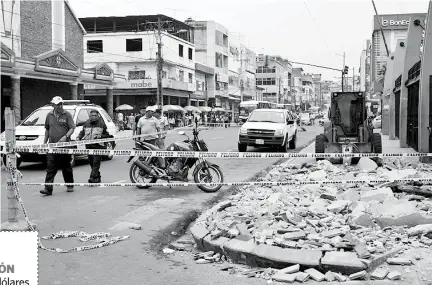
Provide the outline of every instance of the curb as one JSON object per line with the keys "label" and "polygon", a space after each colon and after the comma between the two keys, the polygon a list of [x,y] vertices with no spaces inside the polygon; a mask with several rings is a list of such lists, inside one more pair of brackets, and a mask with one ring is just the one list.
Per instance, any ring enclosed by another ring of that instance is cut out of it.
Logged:
{"label": "curb", "polygon": [[[214,213],[221,211],[227,207],[232,206],[230,201],[221,202],[210,209],[197,220],[190,230],[199,250],[206,251],[213,251],[224,255],[228,257],[234,262],[256,267],[269,267],[281,269],[293,265],[299,264],[302,270],[312,268],[328,271],[350,274],[365,270],[369,273],[382,264],[385,263],[387,258],[395,255],[401,249],[395,249],[390,252],[371,260],[370,264],[366,264],[359,259],[355,253],[349,252],[341,252],[346,258],[330,252],[325,252],[318,250],[308,250],[284,248],[276,246],[255,243],[253,239],[247,241],[235,238],[220,237],[212,240],[211,232],[207,230],[206,223],[211,221]],[[300,153],[310,146],[314,143],[314,139],[308,143],[309,144],[300,151]],[[290,163],[297,158],[292,158],[283,163]]]}

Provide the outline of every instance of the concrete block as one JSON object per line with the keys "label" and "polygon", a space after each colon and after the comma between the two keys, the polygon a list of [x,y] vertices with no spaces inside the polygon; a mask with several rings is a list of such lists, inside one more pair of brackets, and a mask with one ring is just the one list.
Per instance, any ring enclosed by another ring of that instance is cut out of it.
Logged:
{"label": "concrete block", "polygon": [[208,235],[209,233],[204,224],[194,224],[190,229],[192,235],[197,245],[198,249],[205,251],[204,247],[203,242],[204,237]]}
{"label": "concrete block", "polygon": [[412,265],[412,261],[408,259],[402,258],[388,258],[387,261],[388,264],[393,265]]}
{"label": "concrete block", "polygon": [[351,201],[347,200],[338,200],[330,204],[327,208],[330,211],[334,213],[339,213],[343,211],[349,207],[352,203]]}
{"label": "concrete block", "polygon": [[354,250],[355,250],[357,254],[360,259],[365,259],[370,257],[371,255],[371,254],[367,249],[367,248],[366,244],[362,243],[355,245]]}
{"label": "concrete block", "polygon": [[272,276],[272,279],[279,282],[293,283],[296,279],[297,275],[296,273],[292,274],[290,274],[276,273],[276,274]]}
{"label": "concrete block", "polygon": [[291,266],[285,268],[278,271],[277,273],[286,274],[292,274],[300,271],[300,265],[298,264]]}
{"label": "concrete block", "polygon": [[370,279],[379,280],[383,280],[387,275],[389,271],[388,269],[384,268],[378,268],[372,272],[370,276],[372,278]]}
{"label": "concrete block", "polygon": [[326,252],[325,256],[322,258],[321,263],[322,267],[326,269],[326,270],[330,270],[334,272],[338,272],[346,274],[350,274],[358,272],[366,269],[366,267],[357,256],[357,254],[353,252]]}
{"label": "concrete block", "polygon": [[314,280],[320,282],[324,280],[326,276],[317,270],[313,268],[311,268],[306,270],[303,272],[310,274],[310,277]]}
{"label": "concrete block", "polygon": [[327,271],[325,275],[325,280],[329,282],[333,282],[336,278],[335,273],[331,271]]}
{"label": "concrete block", "polygon": [[361,271],[356,273],[354,273],[349,276],[349,280],[354,280],[363,279],[365,278],[367,274],[365,270]]}
{"label": "concrete block", "polygon": [[296,273],[296,280],[303,283],[304,282],[305,282],[310,278],[310,274],[301,272],[297,272],[299,273]]}
{"label": "concrete block", "polygon": [[318,171],[311,172],[308,177],[310,181],[320,181],[326,179],[327,175],[326,171],[322,170],[318,170]]}
{"label": "concrete block", "polygon": [[375,170],[379,167],[378,166],[373,160],[369,159],[371,158],[361,157],[357,165],[358,168],[362,171],[368,172],[371,171]]}
{"label": "concrete block", "polygon": [[340,282],[345,282],[347,279],[347,277],[339,273],[334,273],[334,275],[337,281],[338,280]]}
{"label": "concrete block", "polygon": [[370,265],[367,270],[368,272],[372,272],[373,271],[381,265],[386,262],[387,259],[396,255],[403,249],[399,247],[397,248],[380,255],[373,258]]}
{"label": "concrete block", "polygon": [[401,274],[400,272],[396,271],[392,271],[388,273],[387,278],[390,280],[400,280],[402,275]]}
{"label": "concrete block", "polygon": [[318,267],[320,264],[320,260],[322,255],[322,251],[312,250],[302,250],[283,248],[261,244],[256,246],[253,252],[256,257],[261,259],[264,264],[270,264],[277,268],[282,268],[288,265],[293,265],[298,264],[305,267]]}
{"label": "concrete block", "polygon": [[303,239],[307,236],[306,235],[304,231],[298,231],[294,232],[284,233],[282,237],[286,240],[296,240]]}

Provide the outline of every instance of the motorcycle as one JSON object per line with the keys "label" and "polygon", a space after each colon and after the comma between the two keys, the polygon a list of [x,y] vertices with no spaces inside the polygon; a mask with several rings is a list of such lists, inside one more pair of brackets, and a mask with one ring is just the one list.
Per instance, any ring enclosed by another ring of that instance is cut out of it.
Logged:
{"label": "motorcycle", "polygon": [[[180,181],[187,182],[189,172],[194,166],[193,175],[194,183],[223,183],[224,179],[223,174],[219,166],[202,158],[186,157],[188,158],[162,157],[142,157],[131,156],[127,162],[132,162],[129,173],[130,179],[132,183],[155,183],[158,179],[167,181],[169,183],[172,181]],[[188,138],[181,142],[177,142],[173,143],[166,148],[167,151],[196,151],[207,152],[208,150],[206,143],[198,137],[200,132],[197,121],[193,130],[193,138],[189,138],[183,130],[177,133]],[[161,149],[154,145],[136,140],[137,146],[136,150],[160,151]],[[211,193],[219,190],[223,186],[219,184],[213,185],[206,185],[202,184],[197,187],[205,192]],[[147,189],[151,187],[150,185],[139,185],[138,188],[143,189]]]}

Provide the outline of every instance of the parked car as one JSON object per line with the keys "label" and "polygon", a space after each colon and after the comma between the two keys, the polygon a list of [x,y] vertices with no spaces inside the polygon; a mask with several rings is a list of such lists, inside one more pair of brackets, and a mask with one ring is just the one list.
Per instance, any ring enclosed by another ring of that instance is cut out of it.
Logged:
{"label": "parked car", "polygon": [[373,127],[376,129],[380,129],[381,127],[381,115],[376,117],[372,120]]}
{"label": "parked car", "polygon": [[311,121],[310,114],[308,113],[300,113],[300,121],[301,125],[311,125]]}
{"label": "parked car", "polygon": [[280,109],[257,109],[252,112],[247,120],[240,129],[238,135],[238,148],[239,152],[246,152],[248,146],[267,146],[284,150],[285,151],[296,148],[297,134],[297,124],[293,115],[288,110]]}
{"label": "parked car", "polygon": [[[47,114],[53,110],[53,108],[50,104],[37,109],[33,112],[16,127],[15,135],[16,137],[16,146],[40,145],[44,143],[45,131],[45,127],[44,126]],[[116,127],[112,119],[106,111],[101,107],[92,103],[88,100],[64,100],[64,110],[69,112],[74,120],[76,128],[71,137],[72,141],[76,139],[84,124],[89,118],[89,111],[96,110],[107,126],[107,130],[111,137],[116,137]],[[46,163],[46,155],[43,155],[35,153],[18,153],[17,166],[18,166],[23,162],[39,162]],[[85,155],[72,155],[71,160],[72,165],[74,165],[76,160],[86,158],[88,157]],[[5,145],[5,132],[2,132],[0,139],[0,144],[2,150]],[[106,142],[106,149],[115,149],[115,142]],[[84,149],[85,145],[74,147],[75,148]],[[106,159],[111,160],[113,156],[107,156]],[[3,156],[3,163],[5,163],[6,156]]]}

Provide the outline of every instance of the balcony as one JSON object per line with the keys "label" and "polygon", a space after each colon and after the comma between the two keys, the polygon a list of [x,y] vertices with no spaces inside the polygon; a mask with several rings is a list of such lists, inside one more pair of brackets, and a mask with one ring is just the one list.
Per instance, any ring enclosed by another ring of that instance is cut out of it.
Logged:
{"label": "balcony", "polygon": [[[193,91],[195,90],[190,90],[191,88],[187,82],[183,82],[170,79],[162,79],[162,87],[165,88],[177,90],[189,91]],[[191,85],[193,85],[192,83]]]}
{"label": "balcony", "polygon": [[228,90],[215,90],[215,96],[228,97]]}

